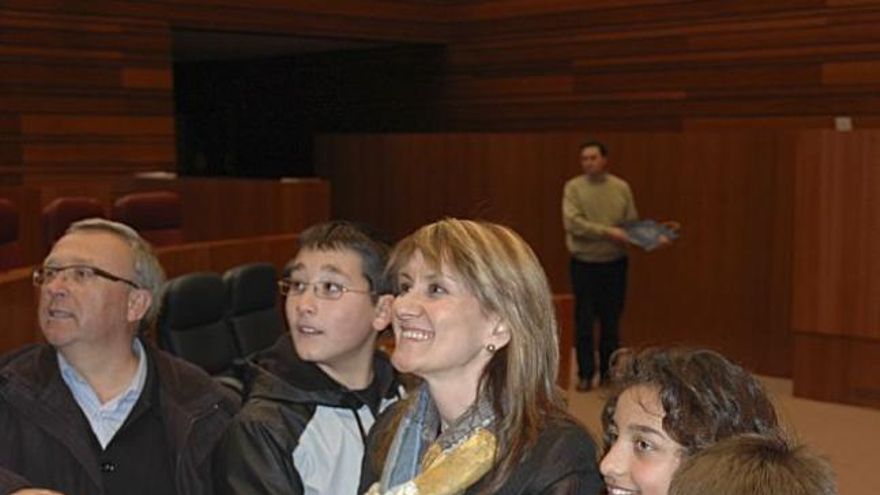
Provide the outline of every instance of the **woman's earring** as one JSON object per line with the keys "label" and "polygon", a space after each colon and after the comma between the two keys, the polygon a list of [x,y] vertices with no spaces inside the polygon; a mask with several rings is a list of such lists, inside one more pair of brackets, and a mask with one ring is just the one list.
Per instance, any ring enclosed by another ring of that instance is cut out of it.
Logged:
{"label": "woman's earring", "polygon": [[491,343],[486,346],[486,349],[490,354],[495,352],[496,351],[496,347],[495,345]]}

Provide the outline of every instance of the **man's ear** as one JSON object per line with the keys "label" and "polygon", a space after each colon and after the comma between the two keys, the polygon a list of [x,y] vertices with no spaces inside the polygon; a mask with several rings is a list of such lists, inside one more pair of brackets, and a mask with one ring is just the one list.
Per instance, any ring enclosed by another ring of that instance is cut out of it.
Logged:
{"label": "man's ear", "polygon": [[394,299],[394,296],[389,294],[380,295],[375,305],[375,312],[373,322],[373,328],[377,331],[382,331],[390,325],[392,317],[392,303]]}
{"label": "man's ear", "polygon": [[142,320],[148,311],[152,304],[152,294],[148,291],[144,289],[133,289],[128,293],[127,318],[129,322],[132,322]]}

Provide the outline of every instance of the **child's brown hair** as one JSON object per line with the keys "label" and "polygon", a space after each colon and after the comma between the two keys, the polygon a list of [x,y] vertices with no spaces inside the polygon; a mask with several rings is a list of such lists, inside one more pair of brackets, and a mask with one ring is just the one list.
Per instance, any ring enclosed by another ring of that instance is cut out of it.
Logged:
{"label": "child's brown hair", "polygon": [[834,474],[829,464],[802,445],[794,447],[782,437],[749,434],[735,436],[721,441],[690,458],[677,470],[670,487],[669,495],[836,495],[837,491]]}

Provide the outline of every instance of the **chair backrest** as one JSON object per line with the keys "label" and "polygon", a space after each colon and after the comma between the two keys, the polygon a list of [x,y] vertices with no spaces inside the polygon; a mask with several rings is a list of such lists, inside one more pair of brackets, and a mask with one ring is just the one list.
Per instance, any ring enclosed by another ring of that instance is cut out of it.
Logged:
{"label": "chair backrest", "polygon": [[228,317],[242,357],[247,357],[272,345],[284,331],[284,324],[278,303],[277,274],[275,266],[269,263],[251,263],[230,269],[223,276],[227,289],[229,308]]}
{"label": "chair backrest", "polygon": [[199,366],[212,375],[219,374],[231,369],[237,356],[236,346],[226,318],[227,305],[226,288],[220,274],[204,272],[183,275],[168,281],[165,286],[157,326],[161,346],[172,353]]}
{"label": "chair backrest", "polygon": [[184,238],[182,224],[181,201],[178,193],[167,191],[146,192],[132,193],[118,198],[114,204],[112,214],[113,219],[129,225],[136,230],[148,241],[155,246],[163,246],[184,243]]}
{"label": "chair backrest", "polygon": [[19,239],[19,212],[13,202],[4,198],[0,198],[0,270],[5,270],[24,265],[23,253],[21,247]]}
{"label": "chair backrest", "polygon": [[47,252],[57,240],[62,237],[69,226],[73,223],[83,219],[95,217],[105,217],[104,208],[100,201],[92,197],[78,196],[56,198],[45,206],[42,211],[43,235],[44,246]]}

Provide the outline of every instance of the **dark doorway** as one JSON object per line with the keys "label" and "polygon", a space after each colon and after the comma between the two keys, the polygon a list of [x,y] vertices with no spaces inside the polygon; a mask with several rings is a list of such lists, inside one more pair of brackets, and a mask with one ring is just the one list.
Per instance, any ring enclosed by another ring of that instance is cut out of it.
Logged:
{"label": "dark doorway", "polygon": [[408,45],[350,40],[330,40],[228,33],[182,31],[174,34],[175,59],[174,74],[179,176],[306,177],[315,175],[312,153],[315,134],[331,132],[404,132],[436,129],[441,119],[432,109],[437,100],[437,78],[442,64],[443,48],[435,45]]}

